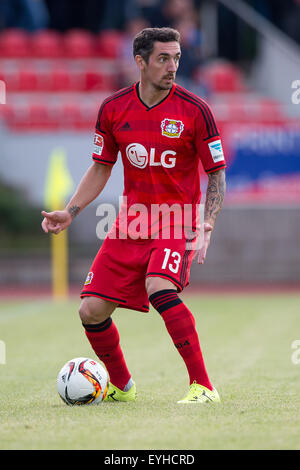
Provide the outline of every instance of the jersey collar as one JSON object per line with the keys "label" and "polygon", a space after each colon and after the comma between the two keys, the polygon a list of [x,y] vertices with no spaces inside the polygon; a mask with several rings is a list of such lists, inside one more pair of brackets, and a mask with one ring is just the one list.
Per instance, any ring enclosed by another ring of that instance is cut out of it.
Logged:
{"label": "jersey collar", "polygon": [[149,111],[159,106],[164,102],[170,97],[173,95],[176,86],[174,82],[173,85],[166,97],[164,97],[161,101],[154,105],[150,107],[143,102],[140,96],[139,91],[139,86],[140,82],[136,82],[134,86],[134,88],[135,94],[137,99],[146,111]]}

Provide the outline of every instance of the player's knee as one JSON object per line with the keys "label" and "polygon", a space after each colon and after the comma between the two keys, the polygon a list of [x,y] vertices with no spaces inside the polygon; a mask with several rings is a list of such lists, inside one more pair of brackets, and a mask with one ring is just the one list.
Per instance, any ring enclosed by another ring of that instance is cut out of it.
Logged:
{"label": "player's knee", "polygon": [[94,315],[94,313],[88,301],[84,298],[81,303],[80,307],[79,308],[79,315],[81,320],[83,324],[88,324],[92,322]]}
{"label": "player's knee", "polygon": [[79,310],[79,315],[81,320],[83,324],[93,324],[100,323],[106,320],[113,313],[116,304],[113,304],[102,299],[91,297],[85,297],[82,301]]}
{"label": "player's knee", "polygon": [[177,290],[177,287],[170,281],[164,278],[156,277],[152,277],[150,276],[146,278],[146,289],[148,296],[152,295],[156,292],[167,289],[173,289]]}

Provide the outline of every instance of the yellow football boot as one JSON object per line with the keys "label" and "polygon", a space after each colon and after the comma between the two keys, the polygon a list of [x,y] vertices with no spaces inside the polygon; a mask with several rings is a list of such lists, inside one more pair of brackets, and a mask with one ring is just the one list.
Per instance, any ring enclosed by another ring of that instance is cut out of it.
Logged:
{"label": "yellow football boot", "polygon": [[189,392],[188,393],[186,397],[185,397],[181,400],[177,401],[177,403],[220,403],[220,398],[218,393],[216,389],[210,390],[204,386],[200,385],[195,382],[193,382],[190,386]]}
{"label": "yellow football boot", "polygon": [[104,401],[115,402],[115,401],[124,402],[135,401],[136,399],[136,386],[134,382],[133,383],[133,384],[129,390],[127,391],[123,391],[118,388],[111,383],[109,383],[109,388],[106,396],[104,400]]}

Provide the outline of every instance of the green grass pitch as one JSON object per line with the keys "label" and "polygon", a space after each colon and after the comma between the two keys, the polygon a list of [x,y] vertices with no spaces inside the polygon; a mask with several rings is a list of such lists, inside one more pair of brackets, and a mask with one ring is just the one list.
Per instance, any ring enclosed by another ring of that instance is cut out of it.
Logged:
{"label": "green grass pitch", "polygon": [[97,406],[68,407],[59,398],[56,388],[57,373],[66,361],[77,356],[95,357],[85,336],[77,313],[79,301],[73,298],[67,302],[53,302],[48,299],[3,301],[0,308],[0,338],[6,349],[6,363],[0,365],[0,449],[164,449],[300,449],[300,365],[292,362],[292,342],[300,337],[299,323],[300,299],[299,294],[203,295],[186,295],[182,297],[195,315],[200,340],[209,374],[222,399],[221,405],[179,405],[175,402],[187,392],[188,379],[182,360],[170,340],[159,315],[152,310],[147,314],[120,309],[115,312],[114,319],[120,331],[121,343],[138,390],[138,397],[136,403],[103,403]]}

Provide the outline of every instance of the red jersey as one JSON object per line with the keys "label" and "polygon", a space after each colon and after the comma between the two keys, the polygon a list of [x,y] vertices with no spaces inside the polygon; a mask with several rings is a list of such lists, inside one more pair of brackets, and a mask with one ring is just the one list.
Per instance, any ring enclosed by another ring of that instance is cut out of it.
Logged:
{"label": "red jersey", "polygon": [[[138,82],[131,86],[123,89],[105,99],[100,108],[96,125],[94,144],[93,161],[113,166],[120,154],[124,168],[124,189],[123,196],[125,201],[117,220],[117,225],[123,225],[123,215],[130,222],[137,214],[133,208],[139,211],[142,204],[147,210],[162,205],[184,207],[188,205],[194,208],[200,203],[201,197],[199,164],[209,173],[226,167],[219,132],[212,111],[205,101],[175,83],[167,96],[156,105],[149,107],[140,99]],[[148,225],[153,223],[147,212]]]}

